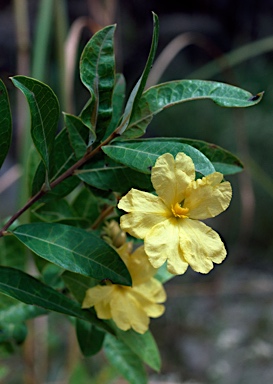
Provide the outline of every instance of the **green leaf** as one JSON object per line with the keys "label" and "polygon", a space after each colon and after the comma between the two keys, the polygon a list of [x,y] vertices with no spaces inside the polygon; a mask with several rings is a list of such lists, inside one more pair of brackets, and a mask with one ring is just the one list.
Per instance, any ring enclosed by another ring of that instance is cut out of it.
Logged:
{"label": "green leaf", "polygon": [[117,339],[113,336],[107,334],[105,338],[104,345],[104,350],[107,358],[112,366],[114,366],[124,377],[130,384],[147,384],[148,382],[147,375],[144,367],[141,361],[124,343]]}
{"label": "green leaf", "polygon": [[131,329],[127,331],[122,331],[112,322],[107,322],[114,330],[119,340],[120,340],[135,354],[145,363],[149,366],[156,371],[159,371],[161,366],[161,361],[159,351],[156,343],[150,331],[145,332],[144,334],[140,334]]}
{"label": "green leaf", "polygon": [[98,201],[94,194],[86,188],[83,188],[75,198],[72,203],[72,207],[73,209],[77,214],[77,215],[83,219],[88,220],[90,227],[98,217],[100,212],[99,209],[98,205]]}
{"label": "green leaf", "polygon": [[235,174],[242,171],[244,167],[241,161],[234,155],[230,152],[214,144],[208,143],[200,140],[173,138],[171,139],[173,140],[185,143],[190,145],[194,147],[204,154],[211,162],[214,166],[215,170],[225,175]]}
{"label": "green leaf", "polygon": [[[52,158],[51,162],[52,166],[50,172],[50,181],[53,181],[73,165],[75,164],[76,160],[75,156],[71,147],[67,131],[64,128],[57,136],[55,140],[54,147],[54,152],[51,154]],[[76,176],[71,176],[59,184],[53,189],[44,196],[40,201],[49,201],[56,198],[64,197],[74,189],[79,184],[79,180]],[[42,161],[39,165],[35,174],[32,186],[32,195],[35,195],[41,188],[44,182],[45,170]]]}
{"label": "green leaf", "polygon": [[153,190],[152,184],[149,176],[112,161],[109,159],[111,161],[103,161],[103,160],[91,163],[85,166],[81,169],[75,172],[79,179],[92,186],[99,189],[107,191],[113,191],[123,193],[121,194],[128,192],[131,188],[135,188],[149,191]]}
{"label": "green leaf", "polygon": [[27,304],[38,306],[50,311],[53,311],[78,318],[88,321],[99,327],[108,331],[112,332],[110,328],[104,322],[100,320],[89,311],[82,310],[79,304],[31,276],[23,272],[13,268],[5,267],[0,267],[0,292]]}
{"label": "green leaf", "polygon": [[74,227],[61,224],[34,223],[18,226],[12,233],[24,244],[35,253],[41,257],[67,270],[87,276],[93,277],[99,280],[109,279],[114,283],[124,285],[131,285],[131,277],[125,265],[115,250],[98,237],[92,233],[79,228]]}
{"label": "green leaf", "polygon": [[121,74],[117,74],[114,88],[113,93],[113,113],[111,121],[107,128],[104,136],[102,140],[103,141],[111,135],[115,129],[117,127],[122,115],[123,111],[123,106],[125,97],[126,85],[124,76]]}
{"label": "green leaf", "polygon": [[170,279],[174,278],[175,275],[171,274],[167,269],[167,265],[165,262],[157,271],[154,277],[163,284],[170,280]]}
{"label": "green leaf", "polygon": [[42,275],[41,279],[45,284],[50,286],[58,290],[63,290],[64,288],[64,283],[61,277],[63,272],[63,269],[56,265],[49,262],[45,262],[47,263],[42,267],[41,271]]}
{"label": "green leaf", "polygon": [[74,151],[76,158],[79,159],[83,157],[86,153],[87,149],[87,143],[88,133],[92,133],[90,138],[88,145],[91,145],[95,140],[95,134],[90,128],[89,132],[87,127],[83,123],[80,118],[69,114],[63,113],[65,125],[67,129],[71,147]]}
{"label": "green leaf", "polygon": [[173,141],[171,137],[168,141],[162,141],[154,139],[152,140],[147,139],[119,142],[115,142],[111,145],[102,147],[102,150],[111,158],[137,171],[147,174],[151,174],[151,169],[154,165],[157,158],[165,153],[170,153],[174,156],[176,156],[178,152],[183,152],[192,158],[196,171],[204,175],[212,174],[215,170],[213,166],[206,156],[195,148],[187,144]]}
{"label": "green leaf", "polygon": [[102,332],[101,330],[89,323],[80,319],[76,319],[76,330],[77,338],[81,351],[84,356],[91,356],[99,352],[102,347],[105,335],[105,332]]}
{"label": "green leaf", "polygon": [[154,86],[144,92],[135,109],[134,114],[127,129],[122,136],[125,138],[135,138],[141,136],[145,133],[146,128],[151,121],[153,117],[164,109],[180,103],[193,100],[208,99],[223,107],[249,107],[258,103],[261,99],[263,94],[261,93],[256,96],[254,96],[249,92],[234,86],[223,83],[200,80],[178,80],[164,83]]}
{"label": "green leaf", "polygon": [[26,249],[17,239],[12,236],[5,236],[1,238],[0,247],[0,265],[4,266],[15,267],[22,270],[25,268],[26,260]]}
{"label": "green leaf", "polygon": [[35,176],[35,174],[37,178],[37,171],[39,167],[42,171],[42,175],[40,183],[40,188],[43,184],[45,179],[45,168],[43,162],[42,162],[39,154],[36,149],[34,145],[32,144],[28,151],[27,167],[26,172],[27,182],[28,192],[28,196],[32,196],[32,190]]}
{"label": "green leaf", "polygon": [[77,274],[74,273],[69,271],[65,271],[61,276],[65,283],[68,288],[72,294],[79,303],[82,303],[85,297],[86,291],[90,288],[96,285],[97,285],[98,281],[92,278]]}
{"label": "green leaf", "polygon": [[9,149],[11,143],[12,133],[12,121],[10,108],[9,104],[9,100],[6,88],[2,80],[0,80],[0,169],[5,159]]}
{"label": "green leaf", "polygon": [[23,92],[28,102],[31,115],[31,133],[34,144],[38,151],[47,170],[49,172],[50,162],[50,153],[53,147],[53,145],[60,113],[58,100],[52,89],[45,84],[35,79],[23,76],[16,76],[11,79],[15,86]]}
{"label": "green leaf", "polygon": [[77,214],[65,199],[61,199],[59,200],[54,200],[47,203],[43,203],[39,204],[36,208],[31,211],[34,217],[44,222],[51,223],[60,223],[70,225],[77,226],[85,228],[90,227],[90,222],[86,217],[86,219]]}
{"label": "green leaf", "polygon": [[159,24],[157,15],[153,12],[153,24],[154,22],[152,42],[148,58],[143,72],[140,78],[135,86],[132,91],[127,102],[125,109],[124,115],[119,130],[119,134],[123,134],[127,127],[130,123],[134,114],[136,108],[137,108],[139,101],[141,97],[146,84],[147,79],[153,63],[158,43],[159,29]]}
{"label": "green leaf", "polygon": [[99,141],[104,134],[105,130],[111,121],[112,111],[112,96],[115,80],[115,62],[113,42],[116,25],[110,25],[97,32],[90,40],[85,47],[81,56],[80,63],[80,76],[82,82],[90,92],[91,97],[95,97],[95,102],[93,108],[92,114],[89,121],[85,119],[84,123],[90,127],[95,129]]}

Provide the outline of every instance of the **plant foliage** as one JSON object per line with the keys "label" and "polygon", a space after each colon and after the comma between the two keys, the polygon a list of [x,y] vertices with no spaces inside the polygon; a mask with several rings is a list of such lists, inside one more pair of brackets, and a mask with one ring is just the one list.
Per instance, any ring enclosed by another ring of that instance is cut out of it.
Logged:
{"label": "plant foliage", "polygon": [[[49,86],[35,79],[23,76],[14,76],[11,81],[23,94],[28,102],[31,118],[31,137],[40,161],[35,163],[28,181],[31,191],[28,202],[3,224],[1,231],[0,260],[0,291],[3,298],[0,314],[1,343],[22,342],[26,336],[25,320],[55,311],[76,319],[75,326],[80,349],[85,356],[95,355],[102,347],[110,363],[131,383],[147,383],[145,363],[156,371],[160,371],[160,358],[156,343],[149,331],[142,335],[132,330],[122,332],[112,321],[99,319],[94,309],[82,309],[81,305],[88,288],[110,281],[115,284],[130,286],[132,282],[127,268],[114,248],[108,244],[103,236],[104,225],[109,217],[119,220],[119,213],[115,206],[121,195],[134,188],[152,192],[151,170],[159,156],[167,152],[175,155],[182,151],[193,159],[198,178],[217,171],[227,175],[242,171],[243,166],[238,158],[224,149],[213,144],[187,138],[140,138],[146,133],[153,116],[174,105],[198,99],[208,99],[222,107],[252,107],[262,99],[262,93],[254,97],[249,92],[234,86],[217,82],[198,80],[178,80],[156,85],[144,91],[149,72],[155,57],[159,31],[158,18],[153,14],[154,27],[150,52],[143,72],[124,105],[125,95],[125,80],[123,75],[115,72],[114,37],[116,25],[108,26],[97,32],[86,45],[81,56],[79,68],[81,81],[90,94],[82,111],[76,116],[64,112],[64,126],[57,135],[60,116],[59,103],[56,96]],[[12,127],[10,108],[6,87],[0,81],[0,166],[4,162],[11,143]],[[39,271],[34,277],[25,269],[25,249],[30,251]],[[60,278],[62,290],[55,279],[53,284],[46,280],[45,273],[53,264]],[[20,217],[29,208],[29,223],[20,224]],[[160,281],[165,281],[170,277],[161,272],[157,275]],[[19,225],[13,224],[19,218]]]}

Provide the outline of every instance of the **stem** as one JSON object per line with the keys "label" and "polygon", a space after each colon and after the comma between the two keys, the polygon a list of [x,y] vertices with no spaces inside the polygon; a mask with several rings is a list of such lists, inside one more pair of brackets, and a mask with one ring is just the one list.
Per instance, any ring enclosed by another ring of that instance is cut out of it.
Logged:
{"label": "stem", "polygon": [[88,151],[83,158],[79,160],[62,174],[54,181],[50,183],[50,189],[46,190],[44,184],[40,191],[28,200],[28,202],[10,218],[0,231],[0,237],[4,236],[6,231],[15,220],[19,218],[22,214],[36,202],[48,192],[59,184],[66,179],[74,174],[75,171],[83,165],[100,151],[102,147],[106,145],[118,135],[116,132],[119,126],[110,136],[101,143],[95,149],[90,152]]}
{"label": "stem", "polygon": [[94,230],[97,229],[99,225],[103,222],[106,217],[110,215],[109,214],[113,211],[114,207],[113,206],[109,206],[105,208],[100,215],[96,220],[92,226],[93,231]]}

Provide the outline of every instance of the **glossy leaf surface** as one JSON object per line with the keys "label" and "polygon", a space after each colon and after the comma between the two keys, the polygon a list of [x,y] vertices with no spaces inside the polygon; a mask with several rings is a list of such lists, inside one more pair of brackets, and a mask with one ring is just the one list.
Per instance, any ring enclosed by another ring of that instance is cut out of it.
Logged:
{"label": "glossy leaf surface", "polygon": [[37,220],[37,217],[40,221],[50,223],[60,223],[85,228],[90,227],[90,222],[86,219],[76,213],[66,200],[62,199],[50,201],[47,203],[42,203],[35,208],[32,213]]}
{"label": "glossy leaf surface", "polygon": [[109,137],[110,135],[115,129],[118,125],[118,124],[123,112],[123,106],[125,97],[126,85],[124,76],[121,74],[117,74],[116,76],[114,89],[113,92],[113,112],[111,121],[107,128],[104,136],[102,140],[102,141]]}
{"label": "glossy leaf surface", "polygon": [[[55,140],[54,147],[54,151],[51,155],[52,159],[51,162],[52,166],[50,172],[50,181],[54,180],[63,173],[75,163],[76,159],[73,151],[70,145],[70,142],[67,131],[64,128],[57,136]],[[65,196],[75,188],[79,184],[79,180],[77,177],[71,176],[59,184],[42,198],[42,201],[49,201],[57,197],[59,198]],[[43,184],[45,175],[45,171],[42,162],[41,162],[38,167],[35,174],[32,186],[32,195],[36,194],[39,191]]]}
{"label": "glossy leaf surface", "polygon": [[77,338],[81,351],[84,356],[91,356],[99,352],[102,347],[103,341],[105,336],[105,332],[103,332],[98,328],[87,322],[77,318],[76,323],[76,332]]}
{"label": "glossy leaf surface", "polygon": [[231,85],[211,81],[197,80],[179,80],[164,83],[154,86],[144,92],[136,107],[130,123],[123,137],[130,138],[135,138],[141,136],[145,133],[146,128],[154,116],[164,109],[180,103],[193,100],[208,99],[223,107],[249,107],[258,103],[261,99],[263,94],[259,94],[255,97],[247,91]]}
{"label": "glossy leaf surface", "polygon": [[128,271],[123,262],[115,250],[98,237],[92,233],[79,228],[61,224],[35,223],[22,225],[16,228],[13,233],[19,240],[35,253],[39,256],[67,270],[87,276],[94,277],[99,280],[109,279],[114,283],[125,285],[131,285],[131,279]]}
{"label": "glossy leaf surface", "polygon": [[0,80],[0,168],[1,168],[10,147],[12,134],[12,122],[8,96],[6,88],[2,80]]}
{"label": "glossy leaf surface", "polygon": [[55,94],[49,86],[35,79],[23,76],[16,76],[12,78],[12,80],[15,86],[22,91],[28,102],[31,116],[31,133],[34,144],[40,155],[47,170],[49,171],[50,161],[50,153],[52,149],[60,113],[58,100]]}
{"label": "glossy leaf surface", "polygon": [[[171,142],[186,144],[195,148],[206,156],[207,160],[208,158],[216,171],[220,172],[225,175],[237,173],[243,171],[243,165],[241,161],[234,155],[230,152],[214,144],[208,143],[204,141],[184,138],[170,138],[166,138],[140,139],[141,140],[128,141],[128,143],[135,143],[139,142],[152,143],[157,143],[160,148],[161,144],[163,147]],[[190,156],[193,154],[185,152]],[[109,147],[103,147],[108,149],[106,151],[107,153]],[[117,145],[121,144],[117,142]],[[122,156],[122,153],[119,154]]]}
{"label": "glossy leaf surface", "polygon": [[148,76],[154,60],[158,43],[159,29],[159,24],[157,15],[153,13],[153,21],[154,25],[153,32],[153,36],[150,50],[148,58],[144,69],[142,74],[140,78],[133,89],[130,95],[126,105],[124,115],[120,126],[119,133],[122,134],[126,130],[132,119],[134,112],[137,107],[142,94],[145,87]]}
{"label": "glossy leaf surface", "polygon": [[160,371],[161,361],[159,351],[155,341],[150,331],[148,331],[143,334],[139,334],[131,329],[127,331],[123,331],[118,328],[112,323],[112,327],[117,335],[118,338],[145,363],[149,366],[156,371]]}
{"label": "glossy leaf surface", "polygon": [[115,142],[111,145],[102,147],[103,151],[114,160],[119,162],[133,169],[146,174],[151,174],[151,169],[159,156],[165,153],[171,153],[174,157],[179,152],[184,152],[193,159],[196,171],[203,175],[207,175],[214,172],[215,170],[213,166],[206,156],[195,148],[187,144],[171,141],[171,137],[168,141],[145,140],[121,142]]}
{"label": "glossy leaf surface", "polygon": [[1,238],[0,245],[0,265],[4,266],[15,267],[23,270],[25,267],[27,257],[26,253],[26,249],[17,239],[12,236],[3,236],[5,237]]}
{"label": "glossy leaf surface", "polygon": [[150,178],[150,176],[136,171],[118,163],[111,161],[106,163],[103,161],[101,161],[84,166],[81,170],[77,171],[76,174],[80,179],[89,185],[93,186],[93,187],[107,191],[113,191],[117,192],[124,193],[128,192],[131,188],[136,188],[145,190],[149,191],[153,189]]}
{"label": "glossy leaf surface", "polygon": [[147,384],[147,375],[142,362],[138,357],[138,356],[133,353],[130,348],[126,346],[123,342],[117,339],[113,336],[107,334],[105,338],[104,347],[105,354],[111,365],[113,365],[124,377],[130,384]]}
{"label": "glossy leaf surface", "polygon": [[99,209],[98,200],[87,188],[83,188],[75,198],[72,203],[72,207],[75,212],[76,212],[78,216],[85,220],[86,220],[90,223],[90,227],[98,217],[99,215]]}
{"label": "glossy leaf surface", "polygon": [[64,271],[62,275],[62,279],[64,280],[65,284],[78,302],[81,303],[83,302],[85,296],[86,290],[94,286],[98,283],[98,280],[85,276],[73,273],[73,272],[68,271]]}
{"label": "glossy leaf surface", "polygon": [[108,329],[108,327],[101,321],[94,316],[91,312],[82,310],[79,304],[31,276],[23,272],[13,268],[5,267],[0,267],[0,292],[1,292],[26,304],[35,305],[44,309],[61,313],[86,320],[93,323],[102,328]]}
{"label": "glossy leaf surface", "polygon": [[[67,129],[70,142],[71,148],[73,148],[76,158],[78,159],[82,158],[85,154],[87,149],[87,135],[88,131],[92,132],[93,136],[93,138],[91,141],[91,145],[95,140],[95,134],[92,130],[88,130],[81,120],[81,119],[73,115],[67,114],[64,113],[64,119],[65,125]],[[83,137],[84,133],[86,137]]]}
{"label": "glossy leaf surface", "polygon": [[225,175],[235,174],[242,171],[244,167],[241,161],[234,155],[230,152],[214,144],[209,143],[199,140],[186,139],[173,139],[187,144],[188,144],[194,147],[203,153],[211,162],[214,166],[215,170]]}
{"label": "glossy leaf surface", "polygon": [[110,25],[97,32],[89,41],[85,47],[81,56],[80,63],[80,75],[82,82],[91,93],[91,97],[95,98],[91,117],[90,121],[84,121],[88,126],[95,129],[98,138],[102,137],[106,128],[111,120],[112,112],[112,96],[115,79],[115,61],[113,45],[113,41],[115,29],[115,25]]}

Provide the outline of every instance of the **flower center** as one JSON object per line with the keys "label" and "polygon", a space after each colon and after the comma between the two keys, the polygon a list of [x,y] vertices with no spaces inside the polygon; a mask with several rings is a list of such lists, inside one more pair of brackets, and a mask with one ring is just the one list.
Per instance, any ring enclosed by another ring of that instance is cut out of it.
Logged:
{"label": "flower center", "polygon": [[188,215],[189,210],[188,208],[180,207],[182,206],[178,203],[176,203],[175,206],[172,207],[172,213],[173,213],[175,217],[182,218],[188,218],[188,217],[187,213]]}

